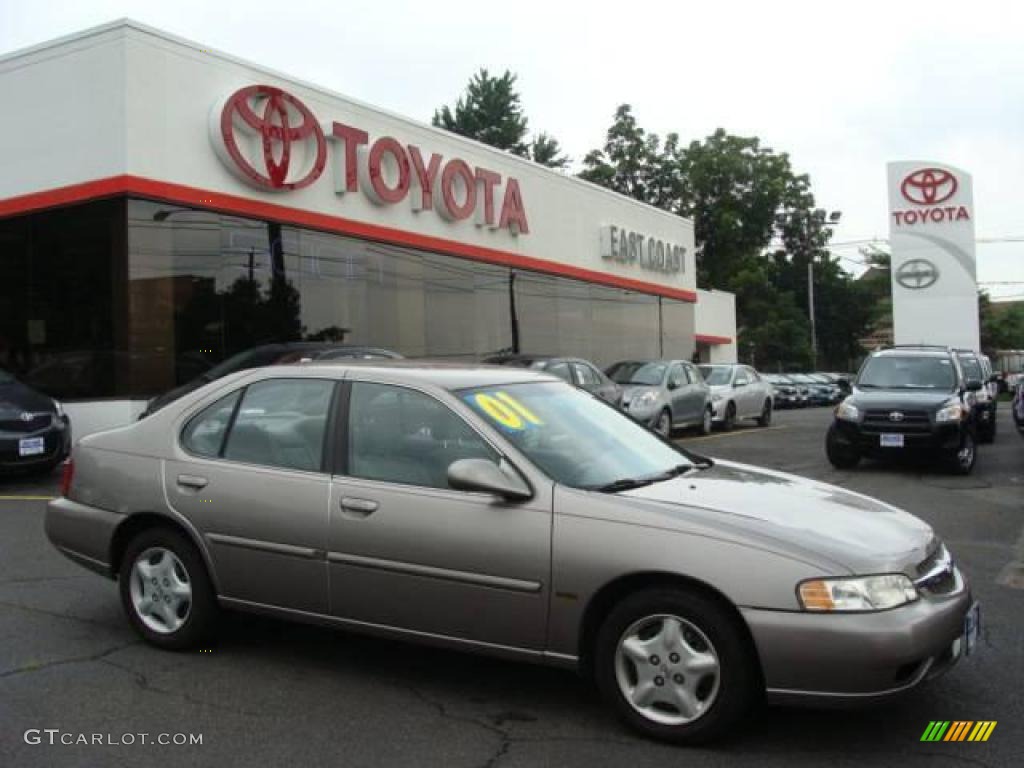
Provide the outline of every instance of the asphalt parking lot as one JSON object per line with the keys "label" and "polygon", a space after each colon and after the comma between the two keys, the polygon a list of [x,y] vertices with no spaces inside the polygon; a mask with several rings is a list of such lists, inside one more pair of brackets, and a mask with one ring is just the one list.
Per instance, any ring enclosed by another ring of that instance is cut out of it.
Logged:
{"label": "asphalt parking lot", "polygon": [[[217,644],[200,653],[172,654],[141,645],[123,618],[114,585],[68,562],[49,546],[41,529],[45,498],[56,492],[56,476],[35,482],[0,480],[0,766],[175,765],[511,766],[671,765],[712,766],[1019,765],[1024,743],[1024,564],[1024,517],[1024,446],[1003,406],[997,443],[981,447],[975,474],[958,478],[915,465],[888,468],[868,463],[851,472],[834,471],[824,458],[823,439],[828,409],[782,412],[770,429],[745,428],[681,441],[695,451],[793,472],[878,496],[931,522],[957,556],[983,606],[983,632],[978,651],[943,678],[891,704],[851,712],[772,708],[756,712],[730,742],[711,748],[683,750],[637,739],[608,714],[588,685],[572,674],[252,617],[228,616]],[[69,734],[151,734],[202,734],[202,745],[79,745],[26,744],[27,729],[56,729]],[[921,743],[920,736],[931,720],[998,720],[987,743]]]}

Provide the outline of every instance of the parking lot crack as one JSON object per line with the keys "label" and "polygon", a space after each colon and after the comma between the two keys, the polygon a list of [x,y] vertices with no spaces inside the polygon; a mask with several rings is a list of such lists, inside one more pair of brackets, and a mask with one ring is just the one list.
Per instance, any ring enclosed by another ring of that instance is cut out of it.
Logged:
{"label": "parking lot crack", "polygon": [[93,654],[52,660],[46,662],[32,663],[0,673],[0,679],[26,674],[35,673],[55,667],[81,663],[100,662],[109,656],[130,646],[137,645],[139,640],[119,644]]}

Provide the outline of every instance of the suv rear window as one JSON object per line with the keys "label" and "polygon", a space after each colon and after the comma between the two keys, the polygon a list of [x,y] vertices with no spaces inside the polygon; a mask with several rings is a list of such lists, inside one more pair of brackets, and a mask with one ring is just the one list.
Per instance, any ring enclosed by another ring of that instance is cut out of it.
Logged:
{"label": "suv rear window", "polygon": [[908,356],[881,355],[869,359],[858,379],[858,386],[864,388],[891,388],[952,390],[956,383],[956,374],[952,361],[946,357],[916,355]]}

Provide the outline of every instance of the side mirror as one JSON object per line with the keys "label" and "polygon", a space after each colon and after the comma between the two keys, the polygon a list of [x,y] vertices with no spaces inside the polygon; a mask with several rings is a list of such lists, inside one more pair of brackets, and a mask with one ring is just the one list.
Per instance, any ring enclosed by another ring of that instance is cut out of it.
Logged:
{"label": "side mirror", "polygon": [[666,387],[670,390],[676,390],[681,386],[681,382],[677,379],[670,379]]}
{"label": "side mirror", "polygon": [[845,378],[840,378],[835,382],[839,388],[842,393],[849,394],[852,388],[849,380]]}
{"label": "side mirror", "polygon": [[965,386],[966,391],[972,392],[976,392],[981,390],[983,386],[981,381],[977,379],[970,379],[966,381]]}
{"label": "side mirror", "polygon": [[504,469],[490,460],[477,458],[455,460],[448,468],[447,476],[450,487],[459,490],[482,492],[494,494],[511,501],[520,501],[532,498],[533,494],[526,482],[512,469]]}

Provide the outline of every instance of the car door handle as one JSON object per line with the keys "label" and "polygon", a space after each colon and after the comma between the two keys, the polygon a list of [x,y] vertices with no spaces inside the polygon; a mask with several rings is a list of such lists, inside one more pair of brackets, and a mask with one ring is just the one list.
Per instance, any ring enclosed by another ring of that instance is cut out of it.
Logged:
{"label": "car door handle", "polygon": [[351,497],[343,497],[340,501],[341,508],[346,511],[352,513],[352,516],[365,517],[371,514],[377,510],[379,506],[377,502],[371,500]]}
{"label": "car door handle", "polygon": [[198,476],[181,474],[177,476],[177,482],[179,486],[199,490],[203,488],[208,484],[208,480],[206,478]]}

